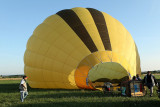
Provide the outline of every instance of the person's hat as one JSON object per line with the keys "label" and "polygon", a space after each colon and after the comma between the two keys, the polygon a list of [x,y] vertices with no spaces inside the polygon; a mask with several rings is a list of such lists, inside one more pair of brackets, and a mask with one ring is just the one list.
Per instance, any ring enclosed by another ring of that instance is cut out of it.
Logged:
{"label": "person's hat", "polygon": [[27,76],[23,76],[23,79],[28,78]]}

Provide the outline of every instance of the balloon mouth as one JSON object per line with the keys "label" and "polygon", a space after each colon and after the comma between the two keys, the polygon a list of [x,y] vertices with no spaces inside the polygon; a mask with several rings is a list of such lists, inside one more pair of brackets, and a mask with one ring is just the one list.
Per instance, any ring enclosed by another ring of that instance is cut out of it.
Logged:
{"label": "balloon mouth", "polygon": [[112,84],[117,85],[124,81],[128,81],[129,80],[129,76],[126,69],[121,65],[119,63],[113,62],[103,62],[105,63],[100,63],[96,65],[91,69],[89,70],[88,77],[91,82],[89,83],[96,89],[100,89],[97,87],[103,87],[105,82],[106,83],[108,82]]}
{"label": "balloon mouth", "polygon": [[95,82],[108,82],[117,83],[128,80],[129,78],[128,72],[127,71],[121,64],[114,62],[103,62],[105,63],[100,63],[96,65],[91,69],[89,71],[88,76],[90,81]]}
{"label": "balloon mouth", "polygon": [[[110,51],[99,51],[92,53],[87,56],[81,61],[77,67],[76,71],[75,72],[75,81],[76,85],[80,88],[90,89],[94,89],[94,86],[93,88],[92,83],[97,82],[111,82],[118,83],[120,82],[131,78],[130,75],[131,75],[129,71],[131,71],[130,69],[126,68],[128,63],[126,62],[124,57],[120,57],[117,53]],[[123,63],[119,62],[122,58],[124,60],[122,61],[126,63]]]}

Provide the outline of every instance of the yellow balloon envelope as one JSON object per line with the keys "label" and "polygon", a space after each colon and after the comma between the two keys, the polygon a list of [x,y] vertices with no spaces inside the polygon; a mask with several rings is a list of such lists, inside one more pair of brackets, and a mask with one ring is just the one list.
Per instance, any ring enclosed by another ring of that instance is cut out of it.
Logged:
{"label": "yellow balloon envelope", "polygon": [[72,89],[77,89],[82,88],[87,89],[91,89],[95,88],[89,83],[98,82],[104,82],[108,81],[113,82],[120,82],[125,80],[130,79],[135,75],[141,73],[140,60],[137,48],[133,39],[130,34],[120,22],[109,15],[103,12],[90,8],[79,8],[74,8],[60,11],[44,20],[42,24],[41,24],[34,30],[33,34],[29,39],[27,44],[27,48],[24,55],[24,61],[25,65],[24,70],[26,76],[27,74],[29,85],[33,88],[39,88]]}

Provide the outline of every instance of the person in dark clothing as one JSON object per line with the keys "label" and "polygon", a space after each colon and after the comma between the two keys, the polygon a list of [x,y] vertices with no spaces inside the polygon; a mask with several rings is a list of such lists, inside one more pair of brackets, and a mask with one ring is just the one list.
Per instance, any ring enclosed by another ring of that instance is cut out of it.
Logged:
{"label": "person in dark clothing", "polygon": [[148,71],[146,76],[145,76],[143,81],[144,83],[144,85],[146,85],[150,91],[150,96],[153,96],[153,85],[154,87],[156,83],[157,85],[157,82],[155,78],[151,73],[152,72]]}
{"label": "person in dark clothing", "polygon": [[133,76],[132,80],[136,80],[136,76]]}
{"label": "person in dark clothing", "polygon": [[136,76],[136,80],[139,80],[140,82],[141,79],[138,73]]}

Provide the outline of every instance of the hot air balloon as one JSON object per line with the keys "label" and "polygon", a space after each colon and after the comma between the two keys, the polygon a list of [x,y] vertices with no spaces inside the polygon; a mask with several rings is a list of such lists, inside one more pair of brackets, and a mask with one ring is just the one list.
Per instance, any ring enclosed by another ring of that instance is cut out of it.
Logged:
{"label": "hot air balloon", "polygon": [[27,76],[29,85],[33,88],[42,88],[65,89],[80,89],[78,88],[87,89],[94,89],[91,83],[100,82],[104,82],[108,81],[113,82],[120,82],[125,80],[130,79],[135,75],[141,73],[140,63],[140,59],[136,45],[133,39],[130,34],[124,26],[117,20],[111,16],[106,13],[97,10],[92,8],[84,8],[78,7],[76,8],[68,9],[60,11],[55,14],[50,16],[43,21],[34,31],[30,38],[29,38],[24,56],[24,72]]}

